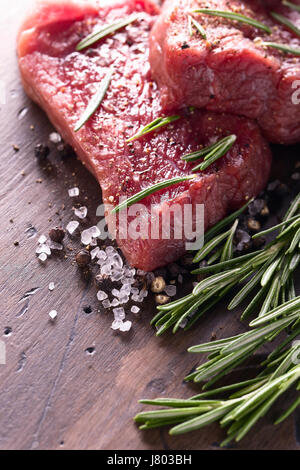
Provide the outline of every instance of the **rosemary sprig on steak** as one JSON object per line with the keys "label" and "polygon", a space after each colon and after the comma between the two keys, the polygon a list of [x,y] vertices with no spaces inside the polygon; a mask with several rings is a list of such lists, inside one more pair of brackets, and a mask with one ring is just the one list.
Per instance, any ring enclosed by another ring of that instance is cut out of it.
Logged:
{"label": "rosemary sprig on steak", "polygon": [[189,32],[190,36],[193,36],[193,26],[194,26],[204,40],[205,39],[207,38],[205,30],[192,16],[188,15],[188,24]]}
{"label": "rosemary sprig on steak", "polygon": [[241,14],[236,13],[228,11],[215,10],[211,9],[197,9],[192,11],[194,12],[192,13],[197,13],[206,14],[208,15],[220,17],[237,21],[241,23],[247,24],[264,31],[269,34],[272,32],[270,28],[266,25],[254,19]]}
{"label": "rosemary sprig on steak", "polygon": [[300,49],[296,49],[291,47],[284,44],[271,42],[262,42],[261,45],[262,46],[274,48],[279,50],[285,53],[288,53],[293,55],[300,56]]}
{"label": "rosemary sprig on steak", "polygon": [[[210,256],[212,261],[208,260],[208,264],[195,269],[192,274],[208,275],[196,285],[191,294],[167,304],[158,307],[158,312],[151,322],[157,327],[157,336],[161,334],[172,326],[174,334],[180,327],[190,328],[203,314],[209,310],[234,288],[238,288],[238,292],[229,303],[228,308],[230,310],[235,308],[251,295],[252,296],[242,315],[243,319],[256,312],[261,318],[271,310],[276,308],[295,297],[293,275],[300,261],[299,245],[300,237],[300,194],[295,199],[287,212],[281,225],[273,228],[280,228],[279,234],[262,249],[243,256],[233,257],[232,242],[236,223],[228,231],[227,226],[232,223],[232,217],[227,219],[206,234],[204,246],[200,249],[194,258],[195,264]],[[260,236],[267,231],[256,235]]]}
{"label": "rosemary sprig on steak", "polygon": [[150,123],[145,126],[141,129],[134,135],[128,139],[127,138],[126,142],[130,142],[132,141],[140,138],[147,134],[167,125],[179,119],[180,119],[181,116],[177,115],[174,115],[166,117],[161,117],[157,118]]}
{"label": "rosemary sprig on steak", "polygon": [[286,0],[284,0],[282,1],[283,5],[284,5],[292,9],[300,12],[300,6]]}
{"label": "rosemary sprig on steak", "polygon": [[194,161],[200,158],[204,158],[203,162],[193,168],[193,172],[200,170],[201,171],[205,170],[205,169],[218,159],[225,155],[230,149],[236,141],[236,135],[231,135],[224,138],[212,145],[201,149],[197,152],[198,151],[183,156],[182,159],[186,161]]}
{"label": "rosemary sprig on steak", "polygon": [[270,15],[276,20],[284,25],[289,29],[295,33],[299,38],[300,36],[300,29],[296,26],[284,16],[275,12],[270,12]]}
{"label": "rosemary sprig on steak", "polygon": [[161,181],[139,192],[131,197],[127,199],[122,202],[112,210],[112,213],[116,213],[127,207],[129,207],[138,202],[142,200],[155,192],[173,185],[178,184],[196,177],[196,175],[185,175],[187,176],[177,177]]}
{"label": "rosemary sprig on steak", "polygon": [[76,46],[76,51],[81,51],[86,48],[89,47],[97,42],[101,39],[130,24],[134,22],[138,18],[137,14],[132,16],[128,17],[110,24],[105,25],[101,28],[87,36]]}
{"label": "rosemary sprig on steak", "polygon": [[95,94],[90,101],[86,109],[81,117],[77,123],[74,129],[75,132],[78,132],[90,118],[96,111],[100,105],[105,95],[110,84],[113,72],[110,69],[100,84],[98,91]]}

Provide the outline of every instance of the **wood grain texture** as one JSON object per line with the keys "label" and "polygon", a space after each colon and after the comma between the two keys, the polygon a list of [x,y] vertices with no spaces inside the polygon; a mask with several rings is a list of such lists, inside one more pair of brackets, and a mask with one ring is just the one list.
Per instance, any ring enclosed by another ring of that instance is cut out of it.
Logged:
{"label": "wood grain texture", "polygon": [[[73,262],[74,252],[66,250],[67,256],[52,257],[44,268],[35,257],[37,238],[30,238],[27,229],[33,225],[41,235],[58,223],[66,224],[71,218],[73,201],[67,196],[67,189],[78,185],[81,190],[80,200],[89,207],[90,214],[94,214],[101,197],[99,186],[76,159],[62,161],[52,145],[48,164],[39,165],[34,157],[34,144],[46,141],[52,129],[45,115],[27,99],[20,84],[15,53],[15,35],[26,5],[31,0],[15,1],[2,0],[0,6],[1,30],[1,84],[5,84],[6,104],[0,106],[1,123],[0,196],[1,224],[0,281],[0,339],[5,341],[7,348],[7,364],[0,366],[0,449],[217,449],[224,433],[216,426],[181,437],[171,438],[165,429],[142,434],[134,424],[131,418],[143,408],[137,403],[139,398],[162,396],[188,397],[197,390],[194,386],[183,384],[182,379],[200,359],[197,355],[192,356],[186,353],[187,347],[210,339],[213,330],[218,337],[234,334],[245,329],[238,321],[238,313],[228,313],[223,306],[213,310],[192,332],[157,339],[148,323],[155,309],[152,299],[143,308],[141,318],[134,321],[133,330],[127,335],[119,335],[110,330],[112,315],[104,311],[99,312],[93,284],[83,279]],[[299,449],[293,416],[280,427],[273,427],[271,422],[285,403],[278,403],[271,412],[236,448],[241,449]],[[48,312],[53,309],[58,310],[58,319],[54,324],[49,321]],[[35,294],[20,302],[25,293],[34,288],[40,288]],[[80,245],[76,238],[65,244],[74,249]],[[57,288],[51,293],[47,287],[52,280]],[[95,354],[89,356],[85,350],[90,347],[95,347]],[[92,306],[92,314],[84,313],[85,306]],[[9,326],[12,330],[11,336],[5,336],[4,331]],[[14,144],[21,148],[17,153],[13,148]],[[14,241],[18,241],[21,246],[14,246]]]}

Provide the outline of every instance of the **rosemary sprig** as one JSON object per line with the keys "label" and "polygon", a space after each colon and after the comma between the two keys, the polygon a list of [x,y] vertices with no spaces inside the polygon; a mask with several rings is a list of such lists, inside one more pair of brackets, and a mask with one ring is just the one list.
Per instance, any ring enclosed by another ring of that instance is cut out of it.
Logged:
{"label": "rosemary sprig", "polygon": [[[194,172],[199,170],[201,171],[205,170],[205,169],[228,152],[236,141],[236,135],[231,135],[222,139],[218,142],[212,146],[201,149],[198,153],[204,154],[204,161],[200,164],[196,166],[191,170]],[[187,160],[186,155],[182,158]],[[195,159],[195,151],[193,159]]]}
{"label": "rosemary sprig", "polygon": [[[242,314],[242,320],[256,312],[259,318],[263,318],[271,311],[291,300],[295,297],[293,275],[300,261],[299,245],[300,237],[300,195],[298,195],[287,212],[283,222],[278,228],[281,230],[277,236],[261,250],[238,257],[233,257],[232,242],[233,234],[237,227],[236,221],[229,231],[226,227],[235,220],[231,216],[220,223],[206,234],[204,244],[193,259],[196,264],[217,250],[216,264],[201,266],[191,273],[209,275],[198,283],[191,294],[167,304],[158,307],[158,312],[151,322],[157,327],[157,335],[161,335],[172,326],[174,334],[181,327],[190,328],[204,313],[208,311],[237,286],[239,292],[233,297],[228,306],[230,310],[238,306],[251,295],[253,296]],[[260,236],[267,231],[255,235]],[[273,314],[275,318],[280,314]]]}
{"label": "rosemary sprig", "polygon": [[195,20],[192,16],[188,15],[188,24],[189,32],[190,36],[193,36],[193,25],[199,33],[203,39],[207,39],[206,31],[205,30],[200,24],[200,23]]}
{"label": "rosemary sprig", "polygon": [[196,175],[185,175],[187,176],[177,177],[161,181],[141,191],[129,198],[125,200],[113,209],[111,213],[116,213],[125,208],[128,207],[150,195],[160,190],[176,184],[178,184],[188,180],[190,180],[196,177]]}
{"label": "rosemary sprig", "polygon": [[81,117],[75,126],[74,132],[78,132],[90,118],[96,111],[100,105],[109,87],[113,73],[110,69],[100,84],[98,91],[95,94],[90,101],[86,109]]}
{"label": "rosemary sprig", "polygon": [[299,11],[300,11],[300,7],[299,5],[295,5],[295,4],[286,0],[284,0],[282,1],[283,5],[284,5],[294,10]]}
{"label": "rosemary sprig", "polygon": [[[172,421],[167,421],[163,411],[158,410],[139,413],[134,420],[142,424],[141,429],[149,429],[153,427],[183,423],[171,429],[170,434],[179,434],[201,428],[206,425],[221,418],[221,426],[230,425],[227,439],[223,442],[223,446],[233,439],[240,440],[269,409],[279,396],[298,381],[300,377],[300,367],[295,360],[300,354],[300,343],[296,342],[289,346],[295,337],[300,334],[300,327],[295,327],[300,316],[299,312],[293,313],[287,318],[283,318],[266,326],[232,337],[211,342],[190,348],[189,352],[210,353],[209,359],[187,378],[199,382],[205,380],[210,380],[203,388],[205,391],[187,400],[168,398],[149,400],[141,400],[141,403],[172,408]],[[206,392],[206,389],[246,359],[264,343],[275,338],[274,331],[278,334],[290,323],[294,323],[294,332],[287,337],[268,357],[264,364],[265,368],[258,376],[252,379],[232,384],[212,390]],[[276,421],[276,425],[288,417],[299,404],[300,395]],[[226,399],[216,399],[216,395],[222,395],[233,391],[235,392]],[[180,412],[182,408],[190,412],[184,417]],[[300,390],[300,381],[295,389]],[[194,417],[191,409],[194,403]],[[298,297],[298,305],[300,301]]]}
{"label": "rosemary sprig", "polygon": [[[260,418],[264,416],[279,397],[298,382],[300,375],[300,365],[284,367],[282,373],[276,374],[282,364],[272,373],[263,373],[261,379],[246,382],[246,387],[244,388],[245,382],[215,390],[216,394],[229,391],[235,388],[240,388],[239,392],[226,399],[220,400],[215,399],[211,400],[201,399],[201,395],[193,397],[187,400],[177,400],[181,407],[176,407],[176,399],[141,400],[140,403],[168,407],[167,409],[143,412],[136,414],[135,421],[141,425],[139,429],[149,429],[169,425],[173,426],[169,432],[172,436],[200,429],[214,422],[219,421],[222,427],[228,426],[227,437],[221,445],[224,446],[234,439],[238,442],[244,437]],[[276,420],[275,424],[283,421],[299,405],[300,397],[297,397],[294,403]],[[289,351],[290,355],[295,352],[293,348]]]}
{"label": "rosemary sprig", "polygon": [[165,117],[161,117],[157,118],[147,125],[141,129],[133,136],[126,140],[126,142],[130,142],[144,136],[145,135],[158,129],[171,123],[172,122],[177,120],[181,118],[181,116],[177,115],[172,115],[174,116]]}
{"label": "rosemary sprig", "polygon": [[296,49],[284,44],[271,42],[263,42],[259,45],[266,47],[269,47],[274,48],[283,52],[298,56],[299,55],[300,57],[300,49]]}
{"label": "rosemary sprig", "polygon": [[79,43],[76,47],[76,51],[80,51],[96,43],[101,39],[130,24],[137,20],[138,16],[134,15],[110,24],[105,25],[101,28],[94,32],[90,34],[82,40]]}
{"label": "rosemary sprig", "polygon": [[192,12],[195,13],[200,13],[224,18],[239,21],[237,22],[248,24],[258,29],[260,29],[268,33],[269,35],[272,32],[270,28],[266,25],[254,19],[241,14],[236,13],[228,11],[215,10],[209,9],[197,9]]}
{"label": "rosemary sprig", "polygon": [[211,145],[202,148],[194,152],[185,155],[181,157],[182,160],[191,162],[197,160],[206,156],[213,151],[219,146],[228,141],[228,139],[233,136],[228,136],[224,138]]}
{"label": "rosemary sprig", "polygon": [[276,20],[286,26],[291,30],[299,37],[300,37],[300,29],[296,26],[284,16],[275,12],[270,12],[270,15]]}

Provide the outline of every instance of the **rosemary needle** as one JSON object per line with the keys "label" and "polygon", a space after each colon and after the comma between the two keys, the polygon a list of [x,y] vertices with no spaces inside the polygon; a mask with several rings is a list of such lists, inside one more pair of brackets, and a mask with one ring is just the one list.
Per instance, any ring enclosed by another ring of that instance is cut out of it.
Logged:
{"label": "rosemary needle", "polygon": [[188,24],[189,32],[190,36],[193,36],[193,25],[199,33],[203,39],[205,39],[207,38],[205,30],[200,24],[200,23],[195,20],[194,18],[189,15],[188,16]]}
{"label": "rosemary needle", "polygon": [[293,55],[300,56],[300,47],[299,49],[291,48],[291,47],[284,44],[271,42],[262,42],[261,45],[262,46],[274,48],[286,53],[289,53]]}
{"label": "rosemary needle", "polygon": [[127,138],[126,142],[130,142],[144,136],[145,135],[158,129],[171,123],[172,122],[177,120],[181,118],[181,116],[177,115],[172,115],[174,116],[165,117],[161,117],[157,118],[147,125],[141,129],[134,135],[128,139]]}
{"label": "rosemary needle", "polygon": [[110,69],[100,84],[98,91],[95,94],[90,101],[86,109],[81,117],[75,126],[74,131],[78,132],[96,111],[101,103],[105,95],[110,84],[113,72]]}
{"label": "rosemary needle", "polygon": [[237,135],[230,135],[218,142],[204,157],[204,161],[198,165],[197,165],[191,170],[194,172],[199,170],[202,171],[209,167],[210,165],[223,156],[229,151],[235,142],[237,137],[235,136]]}
{"label": "rosemary needle", "polygon": [[105,25],[101,28],[87,36],[76,46],[76,51],[80,51],[92,45],[97,42],[104,37],[128,25],[133,22],[137,20],[137,15],[134,15],[110,24]]}
{"label": "rosemary needle", "polygon": [[290,21],[287,18],[280,14],[274,12],[270,12],[270,15],[279,22],[286,26],[291,30],[299,37],[300,37],[300,29],[296,26]]}
{"label": "rosemary needle", "polygon": [[188,176],[176,177],[161,181],[139,192],[121,203],[112,210],[112,213],[116,213],[125,208],[128,207],[150,195],[160,190],[168,187],[172,185],[178,184],[196,177],[196,175],[186,175]]}
{"label": "rosemary needle", "polygon": [[242,23],[248,24],[258,29],[260,29],[268,33],[269,34],[271,34],[271,29],[266,25],[257,21],[252,18],[236,13],[228,11],[215,10],[209,9],[197,9],[192,12],[195,13],[200,13],[209,15],[214,16],[216,16],[228,19],[235,20]]}
{"label": "rosemary needle", "polygon": [[300,12],[300,6],[286,0],[284,0],[282,1],[283,5],[284,5],[292,9]]}

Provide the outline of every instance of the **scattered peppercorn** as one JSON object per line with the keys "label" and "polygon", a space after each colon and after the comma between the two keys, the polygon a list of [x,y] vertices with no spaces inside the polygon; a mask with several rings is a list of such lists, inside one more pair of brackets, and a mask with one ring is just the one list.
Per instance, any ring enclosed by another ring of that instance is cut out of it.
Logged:
{"label": "scattered peppercorn", "polygon": [[156,303],[160,305],[162,305],[168,303],[170,299],[171,298],[166,295],[162,294],[159,294],[155,296]]}
{"label": "scattered peppercorn", "polygon": [[50,152],[50,150],[48,146],[44,144],[40,143],[41,144],[37,144],[34,149],[35,157],[40,160],[43,160],[47,158]]}
{"label": "scattered peppercorn", "polygon": [[166,286],[166,283],[163,277],[159,276],[154,279],[151,284],[151,291],[155,293],[159,293],[163,292]]}
{"label": "scattered peppercorn", "polygon": [[73,157],[75,154],[73,149],[70,145],[63,142],[57,145],[57,150],[59,153],[61,158],[64,159],[68,158],[69,157]]}
{"label": "scattered peppercorn", "polygon": [[18,247],[19,246],[19,242],[17,241],[15,241],[14,244],[14,246]]}
{"label": "scattered peppercorn", "polygon": [[81,250],[77,253],[76,257],[76,261],[77,265],[81,268],[86,267],[91,261],[91,256],[88,250]]}
{"label": "scattered peppercorn", "polygon": [[63,240],[65,236],[65,231],[60,227],[54,227],[56,228],[52,228],[49,233],[49,236],[51,240],[57,243],[61,243]]}
{"label": "scattered peppercorn", "polygon": [[257,232],[261,229],[261,225],[260,225],[259,221],[256,220],[252,218],[249,218],[247,222],[248,229],[252,231]]}

